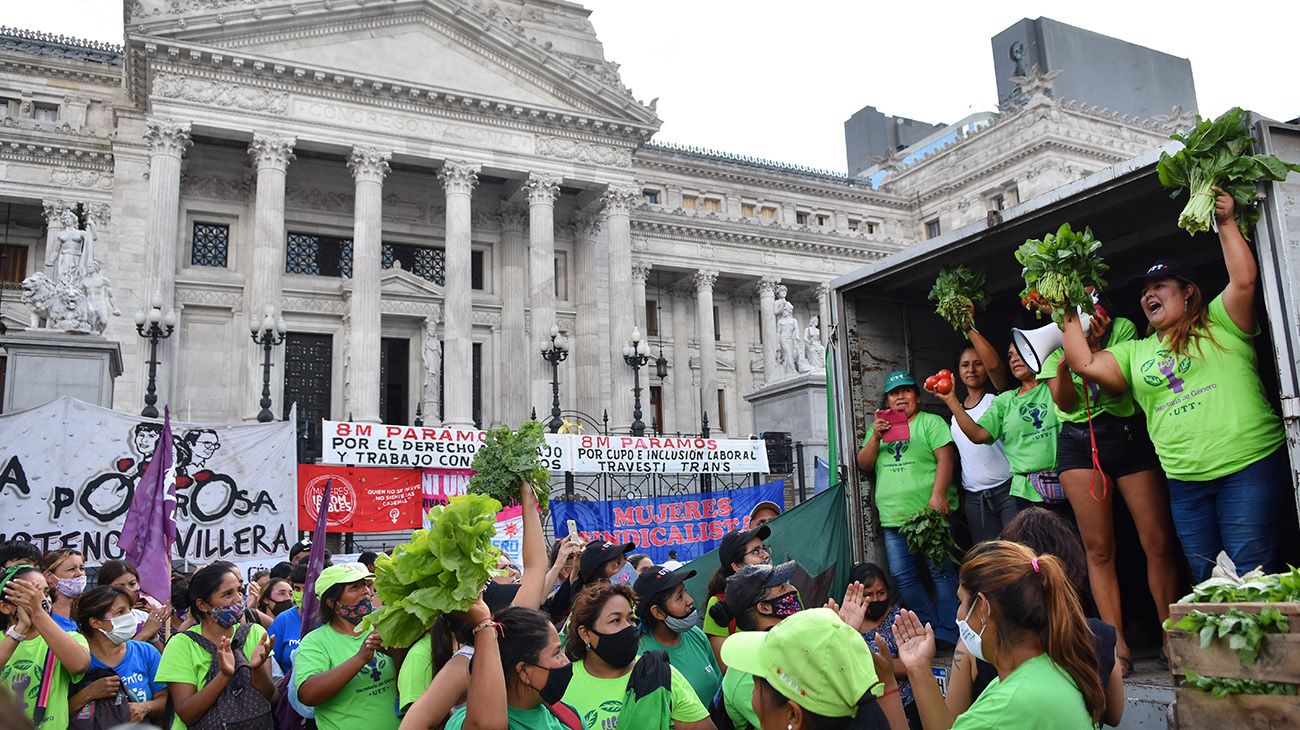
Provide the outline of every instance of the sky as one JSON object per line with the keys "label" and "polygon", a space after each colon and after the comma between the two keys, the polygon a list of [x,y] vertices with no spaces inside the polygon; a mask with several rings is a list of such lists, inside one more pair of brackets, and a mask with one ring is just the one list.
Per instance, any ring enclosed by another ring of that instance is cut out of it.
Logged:
{"label": "sky", "polygon": [[[1296,51],[1300,3],[1266,0],[1238,5],[1222,2],[1146,0],[1142,2],[1108,0],[1035,2],[1013,7],[998,3],[936,1],[919,3],[860,0],[584,0],[609,60],[620,64],[623,81],[645,103],[656,97],[663,126],[655,139],[842,172],[846,169],[842,122],[868,104],[883,112],[936,123],[956,121],[973,112],[996,110],[996,90],[990,39],[1023,17],[1048,17],[1191,60],[1201,113],[1215,116],[1235,104],[1279,120],[1300,117],[1300,65]],[[5,0],[0,24],[120,43],[122,39],[122,0]]]}

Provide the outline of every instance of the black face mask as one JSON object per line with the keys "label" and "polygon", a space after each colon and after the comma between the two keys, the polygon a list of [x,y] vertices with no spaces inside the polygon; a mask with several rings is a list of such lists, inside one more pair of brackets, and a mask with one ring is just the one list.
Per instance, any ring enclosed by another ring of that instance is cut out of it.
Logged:
{"label": "black face mask", "polygon": [[639,633],[637,627],[630,626],[622,630],[611,634],[605,634],[593,631],[600,639],[600,644],[590,647],[594,653],[612,667],[624,667],[631,664],[635,660],[639,644]]}
{"label": "black face mask", "polygon": [[571,663],[560,668],[548,668],[548,675],[545,685],[538,691],[544,703],[552,705],[561,701],[572,678],[573,669]]}
{"label": "black face mask", "polygon": [[294,606],[294,602],[291,598],[286,600],[277,602],[273,605],[272,614],[276,616]]}
{"label": "black face mask", "polygon": [[876,621],[880,620],[888,611],[891,603],[887,600],[880,601],[872,601],[867,604],[866,615],[871,620]]}

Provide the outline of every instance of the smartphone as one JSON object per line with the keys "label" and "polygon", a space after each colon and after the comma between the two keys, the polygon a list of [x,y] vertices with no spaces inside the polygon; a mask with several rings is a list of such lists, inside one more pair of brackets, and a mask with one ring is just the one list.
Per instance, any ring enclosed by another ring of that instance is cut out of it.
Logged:
{"label": "smartphone", "polygon": [[910,429],[908,416],[904,412],[892,409],[877,410],[877,417],[890,423],[890,428],[882,434],[882,442],[887,443],[910,440]]}
{"label": "smartphone", "polygon": [[582,542],[581,537],[579,536],[575,520],[569,518],[566,522],[569,537],[572,542]]}

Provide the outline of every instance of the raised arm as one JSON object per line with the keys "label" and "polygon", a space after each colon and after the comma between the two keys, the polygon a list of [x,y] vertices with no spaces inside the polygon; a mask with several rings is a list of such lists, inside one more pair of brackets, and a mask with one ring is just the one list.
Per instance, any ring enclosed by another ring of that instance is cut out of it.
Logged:
{"label": "raised arm", "polygon": [[1055,376],[1045,380],[1049,386],[1049,390],[1056,405],[1062,412],[1071,412],[1076,408],[1078,399],[1071,372],[1065,357],[1060,357],[1057,366]]}
{"label": "raised arm", "polygon": [[56,658],[69,673],[75,675],[84,673],[90,664],[90,655],[88,649],[76,642],[69,633],[60,628],[53,620],[42,604],[43,591],[25,580],[19,579],[10,581],[5,587],[5,597],[9,602],[25,611],[30,620],[31,628],[26,634],[30,636],[33,631],[41,635]]}
{"label": "raised arm", "polygon": [[490,613],[481,599],[467,611],[466,621],[474,626],[473,633],[476,667],[471,673],[467,701],[467,712],[463,730],[507,730],[509,723],[505,675],[501,670],[501,661],[498,635],[495,625],[485,622],[490,621]]}
{"label": "raised arm", "polygon": [[946,394],[942,394],[927,387],[926,391],[940,400],[948,407],[962,433],[973,442],[979,444],[987,444],[995,440],[987,430],[972,419],[958,398],[954,389]]}
{"label": "raised arm", "polygon": [[441,725],[448,717],[461,698],[468,690],[471,682],[470,663],[468,658],[462,655],[455,655],[439,670],[429,686],[408,709],[402,720],[399,730],[427,730]]}
{"label": "raised arm", "polygon": [[511,605],[536,609],[540,608],[550,586],[547,582],[547,552],[536,498],[532,486],[522,482],[520,492],[520,500],[523,526],[522,549],[523,573],[519,589]]}
{"label": "raised arm", "polygon": [[983,364],[990,380],[998,390],[1006,390],[1017,387],[1017,383],[1005,363],[991,343],[977,330],[973,328],[966,333],[970,342]]}
{"label": "raised arm", "polygon": [[1093,352],[1083,332],[1076,313],[1068,312],[1064,314],[1063,330],[1064,358],[1072,371],[1113,393],[1122,393],[1128,390],[1128,383],[1116,360],[1112,354],[1104,350]]}
{"label": "raised arm", "polygon": [[1229,280],[1223,292],[1223,302],[1228,315],[1243,332],[1253,333],[1257,325],[1255,313],[1255,296],[1258,280],[1258,265],[1249,247],[1236,224],[1235,213],[1235,202],[1232,196],[1216,187],[1215,213],[1219,236]]}

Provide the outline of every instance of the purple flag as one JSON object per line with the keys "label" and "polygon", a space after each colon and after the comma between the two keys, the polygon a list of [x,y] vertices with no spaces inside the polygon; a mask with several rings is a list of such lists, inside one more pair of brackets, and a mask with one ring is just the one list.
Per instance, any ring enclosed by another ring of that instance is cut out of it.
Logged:
{"label": "purple flag", "polygon": [[300,635],[305,637],[317,624],[319,599],[315,589],[315,583],[324,566],[325,552],[326,530],[332,483],[333,479],[327,479],[321,495],[308,561],[301,615],[301,630]]}
{"label": "purple flag", "polygon": [[176,533],[175,513],[176,507],[176,489],[174,459],[174,445],[170,420],[169,408],[165,407],[162,434],[148,466],[136,487],[118,542],[126,557],[138,569],[140,590],[161,603],[169,602],[171,594],[171,555]]}

